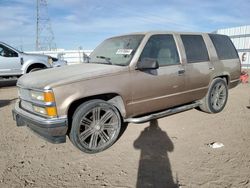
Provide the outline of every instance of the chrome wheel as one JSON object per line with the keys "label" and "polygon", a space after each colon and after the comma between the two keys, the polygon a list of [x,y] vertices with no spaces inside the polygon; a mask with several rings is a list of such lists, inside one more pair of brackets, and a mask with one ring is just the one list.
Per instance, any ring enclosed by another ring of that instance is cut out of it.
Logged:
{"label": "chrome wheel", "polygon": [[118,124],[119,124],[117,116],[114,111],[108,108],[96,107],[85,114],[83,118],[81,120],[81,125],[79,131],[79,138],[80,142],[83,146],[92,150],[100,149],[100,148],[104,147],[109,144],[110,140],[114,137],[116,132],[118,128]]}
{"label": "chrome wheel", "polygon": [[211,92],[211,104],[212,106],[216,111],[221,109],[225,104],[227,97],[227,89],[224,83],[222,82],[220,82],[216,84],[213,88]]}
{"label": "chrome wheel", "polygon": [[99,152],[106,149],[112,145],[117,139],[119,135],[121,127],[121,120],[120,115],[117,109],[112,105],[104,101],[100,100],[93,100],[82,104],[78,108],[75,113],[73,117],[72,127],[70,133],[70,138],[73,144],[81,150],[85,152],[92,153]]}

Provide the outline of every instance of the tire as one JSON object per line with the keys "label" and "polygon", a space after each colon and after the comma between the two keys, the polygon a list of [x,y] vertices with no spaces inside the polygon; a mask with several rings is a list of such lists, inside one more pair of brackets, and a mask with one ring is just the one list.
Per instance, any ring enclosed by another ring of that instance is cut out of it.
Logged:
{"label": "tire", "polygon": [[122,123],[119,111],[112,105],[102,100],[91,100],[80,105],[75,112],[73,116],[72,125],[69,135],[69,137],[74,146],[75,146],[82,151],[86,153],[97,153],[107,149],[116,142],[120,133]]}
{"label": "tire", "polygon": [[216,113],[221,112],[224,108],[227,102],[228,96],[228,87],[225,80],[221,78],[215,78],[211,83],[208,91],[206,95],[202,100],[202,104],[200,105],[200,109],[205,112],[210,113]]}
{"label": "tire", "polygon": [[42,68],[32,68],[29,72],[29,73],[37,71],[44,69]]}

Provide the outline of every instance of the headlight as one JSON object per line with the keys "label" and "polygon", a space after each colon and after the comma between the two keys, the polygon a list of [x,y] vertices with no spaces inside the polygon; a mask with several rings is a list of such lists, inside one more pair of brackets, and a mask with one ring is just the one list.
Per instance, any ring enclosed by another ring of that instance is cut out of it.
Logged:
{"label": "headlight", "polygon": [[[38,91],[32,91],[31,89],[30,94],[32,101],[34,101],[32,105],[33,107],[33,111],[42,115],[45,115],[51,117],[56,117],[57,115],[57,110],[55,104],[55,100],[54,96],[53,91],[46,91],[42,92]],[[38,104],[40,105],[36,105],[36,103]]]}
{"label": "headlight", "polygon": [[34,100],[35,100],[43,102],[55,102],[55,100],[54,95],[52,91],[40,92],[36,91],[32,91],[31,90],[30,95],[33,101]]}
{"label": "headlight", "polygon": [[33,110],[37,113],[48,116],[52,117],[56,117],[57,116],[57,112],[56,107],[52,106],[54,107],[42,107],[33,105]]}
{"label": "headlight", "polygon": [[33,105],[33,107],[34,111],[40,114],[47,115],[46,108]]}
{"label": "headlight", "polygon": [[44,93],[43,92],[31,91],[30,96],[31,94],[31,97],[33,100],[44,101]]}
{"label": "headlight", "polygon": [[52,65],[53,64],[53,60],[52,57],[48,57],[48,63]]}

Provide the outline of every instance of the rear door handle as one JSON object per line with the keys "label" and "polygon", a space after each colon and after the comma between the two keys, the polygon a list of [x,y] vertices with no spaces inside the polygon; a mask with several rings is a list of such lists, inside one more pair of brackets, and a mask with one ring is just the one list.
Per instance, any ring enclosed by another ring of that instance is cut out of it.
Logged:
{"label": "rear door handle", "polygon": [[183,75],[185,72],[184,68],[183,70],[179,70],[178,73],[178,75]]}

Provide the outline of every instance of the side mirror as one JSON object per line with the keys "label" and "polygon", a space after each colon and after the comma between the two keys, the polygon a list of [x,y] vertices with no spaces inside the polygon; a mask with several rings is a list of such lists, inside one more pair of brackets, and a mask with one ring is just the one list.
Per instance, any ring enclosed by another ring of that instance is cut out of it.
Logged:
{"label": "side mirror", "polygon": [[142,70],[153,69],[158,69],[159,67],[159,65],[156,59],[150,58],[143,58],[142,60],[138,62],[137,67],[138,70]]}

